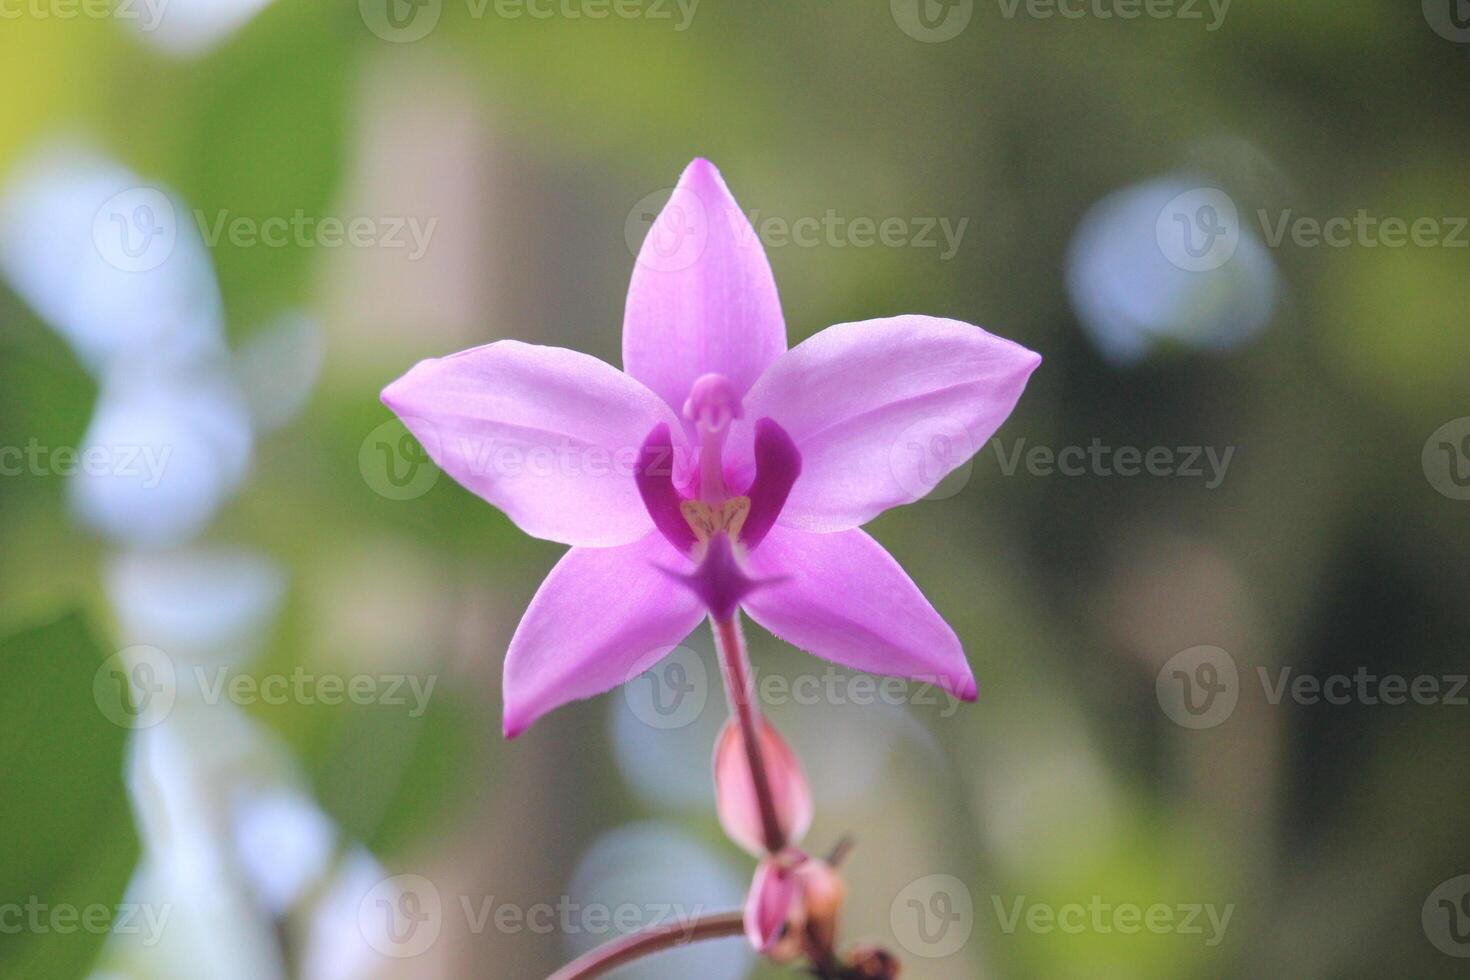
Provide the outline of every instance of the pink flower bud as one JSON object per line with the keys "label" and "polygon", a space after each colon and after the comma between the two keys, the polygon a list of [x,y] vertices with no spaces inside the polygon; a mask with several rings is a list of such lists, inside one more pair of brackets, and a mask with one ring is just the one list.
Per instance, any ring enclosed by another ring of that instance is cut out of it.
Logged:
{"label": "pink flower bud", "polygon": [[[759,801],[752,778],[749,758],[739,725],[732,718],[726,724],[717,740],[713,763],[718,814],[727,835],[748,852],[759,857],[767,853],[765,831]],[[758,743],[771,793],[776,822],[785,844],[798,842],[809,828],[813,815],[813,804],[808,784],[796,756],[770,723],[763,718],[758,720]]]}
{"label": "pink flower bud", "polygon": [[800,938],[795,934],[800,929],[788,929],[788,924],[794,912],[799,911],[801,884],[795,871],[779,856],[771,856],[762,859],[756,870],[745,905],[744,920],[747,938],[758,952],[774,960],[783,961],[792,958],[800,952]]}

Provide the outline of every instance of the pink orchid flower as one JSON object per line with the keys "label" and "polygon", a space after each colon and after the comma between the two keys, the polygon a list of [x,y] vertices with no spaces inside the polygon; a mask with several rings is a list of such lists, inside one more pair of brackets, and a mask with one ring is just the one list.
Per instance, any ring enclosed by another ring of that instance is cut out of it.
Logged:
{"label": "pink orchid flower", "polygon": [[[977,689],[958,638],[892,557],[859,527],[886,509],[918,499],[984,444],[1012,410],[1040,358],[1030,350],[960,321],[913,315],[838,324],[788,350],[781,306],[764,249],[712,163],[692,161],[643,244],[628,291],[623,332],[623,372],[586,354],[506,340],[418,364],[381,394],[440,467],[534,536],[572,546],[539,588],[512,639],[504,667],[504,732],[512,738],[548,711],[627,682],[681,642],[707,614],[725,618],[739,608],[779,638],[853,670],[934,681],[962,699],[973,700]],[[915,453],[907,443],[936,424],[959,437],[948,454]]]}

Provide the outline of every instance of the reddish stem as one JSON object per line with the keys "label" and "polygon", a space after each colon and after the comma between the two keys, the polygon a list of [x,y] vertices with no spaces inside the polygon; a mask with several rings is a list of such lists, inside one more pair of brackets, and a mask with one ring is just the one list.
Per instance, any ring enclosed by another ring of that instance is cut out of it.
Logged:
{"label": "reddish stem", "polygon": [[599,976],[639,958],[661,951],[679,947],[701,941],[743,935],[743,913],[734,911],[704,917],[689,923],[674,922],[627,935],[611,942],[579,958],[550,976],[547,980],[585,980]]}
{"label": "reddish stem", "polygon": [[738,611],[727,620],[712,619],[713,628],[732,711],[742,738],[760,811],[765,850],[774,855],[783,849],[787,842],[777,814],[761,744],[759,709],[754,699],[747,659],[739,626]]}

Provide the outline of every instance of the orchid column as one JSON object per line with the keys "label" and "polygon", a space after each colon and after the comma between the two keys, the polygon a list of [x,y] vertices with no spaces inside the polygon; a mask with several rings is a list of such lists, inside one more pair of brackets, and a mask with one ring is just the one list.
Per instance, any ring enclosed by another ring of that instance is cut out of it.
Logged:
{"label": "orchid column", "polygon": [[[543,582],[511,641],[504,669],[504,733],[513,737],[554,707],[606,691],[633,677],[650,652],[677,646],[707,615],[713,622],[733,711],[715,756],[723,821],[734,838],[763,858],[752,897],[752,938],[770,952],[792,910],[834,886],[818,864],[791,849],[811,812],[799,767],[753,703],[738,612],[795,646],[858,671],[923,679],[971,701],[977,688],[958,639],[891,556],[859,527],[879,513],[921,497],[984,444],[1012,410],[1040,357],[1021,346],[959,321],[911,315],[836,325],[790,349],[771,271],[759,241],[711,163],[692,162],[644,242],[630,283],[623,328],[624,373],[585,354],[504,341],[417,365],[382,394],[439,465],[531,534],[573,546]],[[937,421],[960,436],[943,456],[909,448],[911,434]],[[531,465],[549,454],[562,465]],[[812,963],[824,976],[839,968]]]}

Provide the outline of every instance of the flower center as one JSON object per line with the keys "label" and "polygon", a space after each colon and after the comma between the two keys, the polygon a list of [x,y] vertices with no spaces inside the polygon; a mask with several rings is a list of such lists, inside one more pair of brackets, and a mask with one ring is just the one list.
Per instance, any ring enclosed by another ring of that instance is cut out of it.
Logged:
{"label": "flower center", "polygon": [[729,496],[725,485],[722,454],[732,421],[743,417],[743,408],[739,394],[725,376],[711,373],[703,375],[695,381],[683,408],[683,417],[694,425],[699,443],[699,498],[707,503],[720,504]]}
{"label": "flower center", "polygon": [[709,543],[723,537],[739,553],[756,548],[774,524],[801,469],[801,456],[790,436],[771,418],[756,419],[752,442],[755,476],[743,495],[732,495],[725,483],[722,454],[733,423],[744,415],[740,396],[727,379],[717,374],[705,374],[694,383],[682,413],[693,425],[698,443],[698,482],[692,497],[687,499],[674,482],[674,442],[669,425],[661,423],[652,428],[639,452],[634,475],[641,498],[656,528],[677,549],[700,564],[707,556]]}

